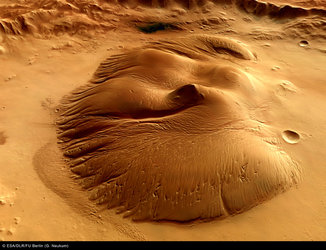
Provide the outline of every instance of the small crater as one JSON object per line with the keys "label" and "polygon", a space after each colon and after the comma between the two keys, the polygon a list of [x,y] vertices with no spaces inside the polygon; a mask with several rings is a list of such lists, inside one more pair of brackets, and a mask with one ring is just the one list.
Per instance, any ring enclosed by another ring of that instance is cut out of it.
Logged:
{"label": "small crater", "polygon": [[0,145],[1,145],[5,144],[6,140],[6,137],[3,132],[0,132]]}
{"label": "small crater", "polygon": [[273,66],[275,67],[271,68],[272,71],[276,71],[280,69],[280,67],[278,66]]}
{"label": "small crater", "polygon": [[19,217],[15,217],[14,219],[14,223],[17,224],[19,224],[21,220],[21,218]]}
{"label": "small crater", "polygon": [[305,47],[309,46],[309,42],[305,40],[303,40],[299,42],[299,46],[301,47]]}
{"label": "small crater", "polygon": [[294,94],[298,92],[298,88],[292,83],[291,82],[286,80],[282,80],[281,83],[278,84],[278,86],[277,91],[276,89],[278,95],[283,96],[287,96],[289,94]]}
{"label": "small crater", "polygon": [[290,130],[286,130],[282,132],[282,137],[287,143],[294,144],[298,143],[300,139],[300,135],[294,131]]}
{"label": "small crater", "polygon": [[7,235],[11,236],[14,235],[15,231],[16,231],[15,228],[11,228],[7,230]]}

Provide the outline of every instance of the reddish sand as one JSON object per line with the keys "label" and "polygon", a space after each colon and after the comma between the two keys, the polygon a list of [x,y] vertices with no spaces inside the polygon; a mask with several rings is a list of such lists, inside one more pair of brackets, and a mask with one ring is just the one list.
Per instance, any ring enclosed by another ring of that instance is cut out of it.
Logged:
{"label": "reddish sand", "polygon": [[[0,4],[0,131],[0,239],[7,241],[34,240],[95,240],[100,241],[141,240],[283,240],[326,240],[326,170],[325,166],[326,130],[326,56],[325,1],[268,1],[276,5],[270,5],[252,0],[234,1],[206,1],[201,7],[189,3],[197,1],[168,1],[160,5],[155,1],[150,5],[137,6],[134,1],[122,5],[117,1],[91,0],[43,0],[3,0]],[[216,218],[208,221],[198,220],[188,222],[152,221],[136,222],[103,206],[98,206],[88,199],[87,192],[76,184],[67,165],[62,163],[61,151],[57,147],[57,128],[54,122],[58,114],[56,109],[65,95],[89,82],[99,65],[109,56],[162,39],[172,40],[194,34],[220,36],[239,40],[258,57],[251,61],[237,62],[237,68],[254,77],[261,83],[258,87],[267,93],[256,97],[264,103],[259,109],[255,109],[254,117],[266,126],[271,126],[276,137],[271,137],[269,143],[274,146],[275,141],[301,167],[300,182],[241,213],[223,218]],[[136,27],[145,26],[150,22],[161,22],[173,24],[175,28],[146,34]],[[277,5],[293,5],[297,8],[287,7],[283,9]]]}

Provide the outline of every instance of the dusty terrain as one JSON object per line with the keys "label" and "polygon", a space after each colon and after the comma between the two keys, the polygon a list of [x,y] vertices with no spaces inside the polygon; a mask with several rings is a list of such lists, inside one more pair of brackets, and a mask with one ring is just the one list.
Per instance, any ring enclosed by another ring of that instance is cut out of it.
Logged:
{"label": "dusty terrain", "polygon": [[[136,240],[326,240],[326,153],[326,69],[326,1],[316,1],[273,0],[268,3],[251,0],[191,1],[151,1],[59,0],[2,0],[0,4],[0,229],[0,239],[8,241],[23,240],[92,240],[101,241]],[[110,56],[163,39],[174,39],[194,34],[220,36],[240,40],[254,53],[256,60],[237,63],[239,69],[253,76],[262,83],[261,87],[269,94],[266,100],[263,94],[258,96],[264,103],[256,117],[264,125],[272,127],[278,144],[300,167],[300,181],[286,190],[239,214],[208,220],[195,220],[184,223],[169,221],[135,221],[103,206],[98,206],[88,199],[86,192],[76,184],[57,147],[57,129],[55,122],[62,98],[75,89],[84,85],[90,80],[101,62]],[[148,34],[138,27],[147,27],[152,23],[170,24],[158,31]]]}

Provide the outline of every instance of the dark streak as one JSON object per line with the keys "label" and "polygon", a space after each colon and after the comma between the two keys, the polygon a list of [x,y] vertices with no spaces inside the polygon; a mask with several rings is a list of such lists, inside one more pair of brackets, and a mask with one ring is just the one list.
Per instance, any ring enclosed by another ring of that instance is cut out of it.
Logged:
{"label": "dark streak", "polygon": [[5,144],[6,140],[7,137],[4,135],[4,132],[0,132],[0,145],[1,145]]}

